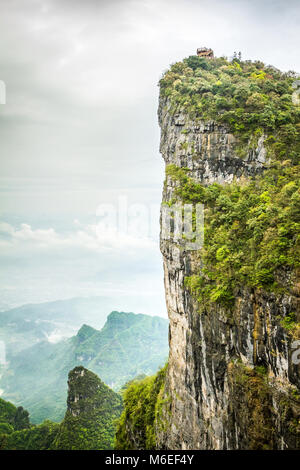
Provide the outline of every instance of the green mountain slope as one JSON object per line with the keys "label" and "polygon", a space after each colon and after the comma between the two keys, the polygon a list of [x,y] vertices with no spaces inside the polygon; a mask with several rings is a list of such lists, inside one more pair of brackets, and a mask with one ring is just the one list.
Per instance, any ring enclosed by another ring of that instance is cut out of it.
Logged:
{"label": "green mountain slope", "polygon": [[28,429],[25,429],[4,434],[0,434],[0,450],[48,450],[52,444],[56,435],[57,435],[59,428],[59,424],[48,421],[45,421],[41,424],[36,426],[32,426]]}
{"label": "green mountain slope", "polygon": [[168,326],[167,320],[157,317],[151,317],[146,315],[120,312],[112,312],[108,317],[105,325],[101,331],[94,329],[84,324],[75,337],[53,344],[46,341],[42,341],[12,357],[7,368],[4,372],[0,382],[0,386],[4,391],[3,398],[8,399],[17,404],[21,404],[27,408],[31,415],[32,422],[37,423],[47,419],[59,422],[64,416],[67,391],[65,380],[69,370],[78,365],[83,365],[100,376],[105,383],[117,390],[127,381],[142,373],[147,374],[153,374],[165,362],[168,352],[167,334]]}

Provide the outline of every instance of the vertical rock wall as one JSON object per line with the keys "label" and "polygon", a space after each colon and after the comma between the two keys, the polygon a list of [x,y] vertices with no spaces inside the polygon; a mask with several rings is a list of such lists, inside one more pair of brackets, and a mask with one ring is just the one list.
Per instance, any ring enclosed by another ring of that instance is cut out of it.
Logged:
{"label": "vertical rock wall", "polygon": [[[294,312],[299,312],[299,293],[295,289],[284,295],[279,296],[245,288],[236,291],[234,311],[230,317],[222,307],[201,308],[184,285],[185,277],[199,272],[198,252],[186,250],[183,242],[179,244],[161,237],[161,251],[163,255],[166,299],[170,323],[169,339],[170,353],[165,393],[168,398],[163,413],[167,426],[157,430],[158,448],[181,449],[300,449],[299,430],[299,366],[292,363],[291,339],[287,332],[280,324],[279,318]],[[219,183],[230,183],[234,178],[249,177],[262,172],[267,166],[263,136],[258,140],[255,148],[246,148],[243,157],[237,154],[237,140],[225,128],[213,122],[193,122],[183,112],[172,116],[167,99],[160,99],[159,120],[161,128],[161,152],[166,164],[172,164],[189,169],[191,177],[204,184]],[[163,194],[163,202],[170,202],[174,196],[176,184],[167,176]]]}

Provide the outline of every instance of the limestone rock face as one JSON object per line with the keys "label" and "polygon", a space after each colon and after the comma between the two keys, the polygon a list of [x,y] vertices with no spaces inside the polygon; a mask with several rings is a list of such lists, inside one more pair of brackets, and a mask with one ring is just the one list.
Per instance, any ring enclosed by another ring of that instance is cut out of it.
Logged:
{"label": "limestone rock face", "polygon": [[[165,392],[169,399],[164,411],[167,427],[157,430],[158,437],[157,446],[162,449],[292,449],[300,447],[299,435],[296,428],[299,424],[299,402],[293,398],[299,389],[300,367],[292,361],[292,341],[287,332],[280,324],[279,318],[299,310],[299,298],[294,290],[282,296],[246,288],[237,291],[233,315],[229,317],[221,306],[208,307],[199,314],[199,306],[184,284],[184,278],[200,271],[196,251],[185,250],[184,246],[161,237],[161,251],[163,255],[166,301],[170,323],[169,332],[170,353]],[[268,166],[262,137],[257,143],[255,149],[248,148],[243,158],[236,154],[236,139],[227,129],[212,122],[195,123],[182,112],[172,116],[168,101],[161,98],[159,108],[159,120],[161,128],[161,152],[166,164],[189,168],[191,177],[204,184],[231,182],[235,178],[252,176],[263,171]],[[170,202],[174,196],[174,182],[167,176],[163,194],[163,202]],[[256,371],[259,365],[264,365],[261,372]]]}
{"label": "limestone rock face", "polygon": [[160,150],[166,164],[174,164],[179,167],[185,167],[192,171],[192,176],[204,184],[231,182],[234,177],[238,179],[242,176],[252,176],[263,171],[266,167],[266,152],[264,146],[264,136],[260,137],[255,145],[249,143],[249,148],[246,148],[243,156],[237,155],[238,143],[235,137],[224,127],[212,121],[206,122],[193,122],[183,111],[173,115],[170,111],[170,103],[165,99],[161,99],[158,112],[159,122],[161,129],[161,137]]}

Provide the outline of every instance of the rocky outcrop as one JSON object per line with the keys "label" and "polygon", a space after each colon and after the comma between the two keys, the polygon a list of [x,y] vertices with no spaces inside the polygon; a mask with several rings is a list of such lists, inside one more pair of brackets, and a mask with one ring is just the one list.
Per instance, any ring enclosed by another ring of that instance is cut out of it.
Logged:
{"label": "rocky outcrop", "polygon": [[[161,250],[164,262],[164,278],[168,313],[170,322],[169,333],[170,354],[164,395],[169,398],[162,413],[167,425],[163,430],[157,428],[157,448],[170,449],[291,449],[300,448],[299,427],[299,366],[292,361],[292,339],[287,330],[281,326],[281,319],[293,312],[299,312],[299,294],[295,289],[279,295],[248,288],[236,288],[234,305],[231,315],[221,306],[201,307],[185,285],[185,278],[200,271],[198,252],[186,250],[183,243],[179,244],[161,237]],[[193,122],[184,112],[172,113],[167,99],[161,98],[159,108],[159,120],[161,128],[161,152],[166,164],[171,164],[189,169],[189,174],[193,179],[206,185],[213,183],[230,183],[235,178],[250,177],[262,172],[267,166],[263,137],[245,147],[243,156],[239,152],[239,142],[226,128],[213,122]],[[171,178],[167,176],[164,188],[163,203],[172,201],[175,194],[175,185]],[[290,276],[286,271],[281,276]]]}
{"label": "rocky outcrop", "polygon": [[115,423],[121,414],[122,406],[122,400],[120,395],[116,393],[103,383],[97,375],[81,366],[79,366],[70,371],[68,379],[68,389],[67,410],[64,419],[60,425],[58,433],[51,447],[56,450],[60,449],[79,450],[100,450],[111,449],[113,444],[115,429]]}

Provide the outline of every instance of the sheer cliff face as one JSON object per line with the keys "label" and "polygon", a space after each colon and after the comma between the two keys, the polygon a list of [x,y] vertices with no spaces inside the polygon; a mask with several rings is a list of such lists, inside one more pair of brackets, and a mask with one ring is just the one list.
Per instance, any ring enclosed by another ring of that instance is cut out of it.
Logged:
{"label": "sheer cliff face", "polygon": [[[295,398],[295,386],[299,386],[299,368],[292,360],[291,337],[281,325],[278,318],[299,311],[299,298],[295,291],[277,295],[249,288],[238,288],[235,293],[235,303],[230,317],[223,307],[216,305],[202,308],[185,286],[185,278],[201,271],[198,252],[186,250],[183,242],[179,245],[171,240],[160,239],[164,265],[166,300],[170,322],[169,338],[170,352],[165,392],[168,399],[163,413],[168,425],[162,430],[157,430],[157,448],[182,449],[273,449],[300,448],[298,429],[299,407]],[[247,178],[263,171],[267,164],[263,136],[258,140],[256,148],[245,152],[243,159],[236,154],[237,144],[235,137],[225,128],[212,122],[193,122],[183,111],[172,115],[167,98],[161,98],[159,108],[159,120],[161,128],[161,152],[166,164],[171,164],[189,169],[193,179],[206,185],[216,182],[223,184],[229,183],[235,178]],[[163,194],[163,203],[171,201],[175,196],[176,182],[167,176]]]}

